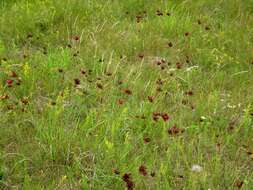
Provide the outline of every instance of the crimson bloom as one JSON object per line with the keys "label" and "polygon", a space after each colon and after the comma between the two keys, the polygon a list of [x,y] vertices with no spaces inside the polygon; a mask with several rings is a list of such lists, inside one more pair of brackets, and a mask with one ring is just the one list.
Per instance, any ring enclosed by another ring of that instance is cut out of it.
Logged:
{"label": "crimson bloom", "polygon": [[15,82],[11,79],[7,79],[6,82],[6,83],[8,87],[12,87],[13,86],[13,82]]}

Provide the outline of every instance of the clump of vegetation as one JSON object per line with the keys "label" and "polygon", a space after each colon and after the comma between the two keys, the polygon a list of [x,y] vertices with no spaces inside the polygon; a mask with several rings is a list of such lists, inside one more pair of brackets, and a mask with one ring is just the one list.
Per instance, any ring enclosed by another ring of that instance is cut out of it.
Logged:
{"label": "clump of vegetation", "polygon": [[159,1],[155,0],[49,0],[41,1],[19,0],[1,0],[0,5],[0,144],[0,189],[183,189],[253,189],[253,47],[253,8],[251,0],[238,1],[202,0]]}

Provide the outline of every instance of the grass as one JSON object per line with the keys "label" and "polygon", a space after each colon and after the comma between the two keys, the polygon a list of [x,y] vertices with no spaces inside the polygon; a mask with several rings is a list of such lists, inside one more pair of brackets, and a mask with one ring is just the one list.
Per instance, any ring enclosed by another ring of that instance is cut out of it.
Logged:
{"label": "grass", "polygon": [[223,0],[180,0],[176,1],[154,0],[40,0],[0,0],[0,119],[0,189],[61,189],[120,189],[148,189],[152,190],[163,189],[222,189],[253,189],[253,36],[253,0]]}

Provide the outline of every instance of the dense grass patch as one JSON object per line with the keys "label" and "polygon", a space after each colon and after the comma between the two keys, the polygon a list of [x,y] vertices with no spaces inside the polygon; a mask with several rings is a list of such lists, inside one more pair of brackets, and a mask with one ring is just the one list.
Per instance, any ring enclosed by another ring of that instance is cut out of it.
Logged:
{"label": "dense grass patch", "polygon": [[253,189],[253,36],[253,1],[197,0],[166,1],[162,0],[23,0],[1,0],[0,5],[0,137],[0,189],[153,189]]}

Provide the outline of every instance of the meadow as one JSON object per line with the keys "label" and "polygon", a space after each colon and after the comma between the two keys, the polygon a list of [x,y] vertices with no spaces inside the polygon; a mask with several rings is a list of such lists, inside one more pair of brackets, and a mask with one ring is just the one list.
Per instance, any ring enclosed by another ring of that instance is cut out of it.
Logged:
{"label": "meadow", "polygon": [[253,0],[0,0],[0,190],[50,190],[171,190],[253,190]]}

